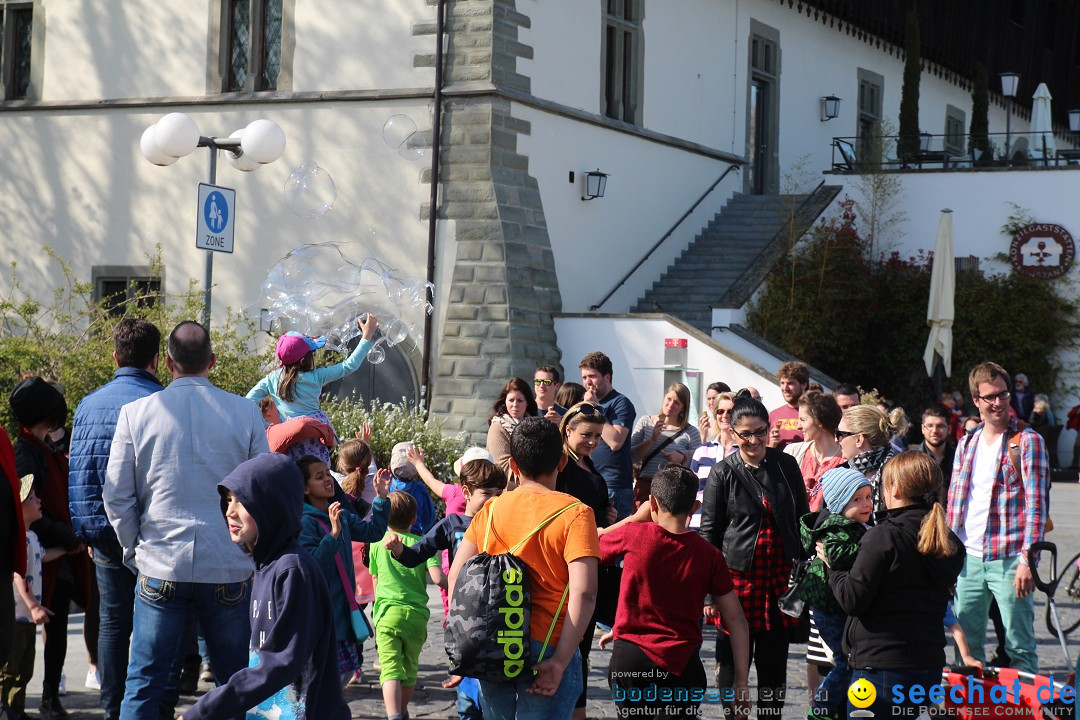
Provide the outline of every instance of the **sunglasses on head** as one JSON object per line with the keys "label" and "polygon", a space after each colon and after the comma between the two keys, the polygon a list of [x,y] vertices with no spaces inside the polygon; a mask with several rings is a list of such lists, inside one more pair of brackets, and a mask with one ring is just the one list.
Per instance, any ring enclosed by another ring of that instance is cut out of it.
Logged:
{"label": "sunglasses on head", "polygon": [[578,415],[583,415],[596,418],[600,421],[605,420],[603,408],[589,403],[581,403],[571,408],[565,417],[565,422]]}

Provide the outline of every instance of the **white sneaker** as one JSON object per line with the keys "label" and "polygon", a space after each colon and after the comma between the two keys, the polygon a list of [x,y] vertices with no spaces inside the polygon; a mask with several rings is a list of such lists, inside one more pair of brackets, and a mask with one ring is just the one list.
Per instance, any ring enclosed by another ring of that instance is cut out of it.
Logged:
{"label": "white sneaker", "polygon": [[93,669],[89,669],[86,676],[85,684],[85,688],[92,690],[101,690],[101,684],[99,671]]}
{"label": "white sneaker", "polygon": [[60,697],[66,696],[66,675],[62,672],[61,676],[58,689],[58,693]]}

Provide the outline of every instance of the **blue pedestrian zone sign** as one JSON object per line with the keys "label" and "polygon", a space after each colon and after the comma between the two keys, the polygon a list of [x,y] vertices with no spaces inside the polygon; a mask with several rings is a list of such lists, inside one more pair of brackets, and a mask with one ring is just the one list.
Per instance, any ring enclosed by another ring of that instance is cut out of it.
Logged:
{"label": "blue pedestrian zone sign", "polygon": [[197,248],[220,252],[233,253],[234,239],[235,190],[203,183],[200,182],[197,219],[197,233],[196,244]]}

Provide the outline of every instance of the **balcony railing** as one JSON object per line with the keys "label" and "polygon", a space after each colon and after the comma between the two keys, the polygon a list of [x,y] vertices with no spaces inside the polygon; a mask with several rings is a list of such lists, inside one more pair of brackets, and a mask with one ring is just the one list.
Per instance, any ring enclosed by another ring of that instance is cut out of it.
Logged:
{"label": "balcony railing", "polygon": [[872,171],[957,170],[1015,167],[1049,167],[1080,166],[1080,147],[1054,147],[1064,142],[1039,135],[1038,147],[1032,147],[1032,132],[1018,133],[991,133],[974,137],[967,134],[937,135],[922,133],[915,137],[887,136],[835,137],[832,142],[832,171],[842,173],[860,173]]}

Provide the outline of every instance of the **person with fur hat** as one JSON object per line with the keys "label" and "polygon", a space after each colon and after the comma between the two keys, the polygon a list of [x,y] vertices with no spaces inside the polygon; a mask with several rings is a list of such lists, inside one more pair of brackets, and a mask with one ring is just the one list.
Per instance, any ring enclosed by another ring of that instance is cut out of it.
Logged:
{"label": "person with fur hat", "polygon": [[[800,519],[800,538],[807,557],[814,557],[798,594],[813,610],[813,617],[822,638],[832,652],[835,664],[812,697],[812,705],[808,714],[809,720],[845,717],[846,691],[851,682],[851,672],[841,647],[846,616],[833,594],[829,584],[829,570],[849,570],[858,551],[860,538],[865,534],[873,510],[872,485],[862,472],[846,467],[839,467],[826,471],[819,480],[825,508],[805,515]],[[819,542],[823,545],[828,562],[814,556]]]}
{"label": "person with fur hat", "polygon": [[422,537],[433,527],[436,517],[435,507],[430,493],[427,487],[418,477],[417,469],[409,457],[409,450],[416,451],[412,442],[398,442],[392,449],[389,469],[393,476],[390,486],[390,492],[399,491],[407,492],[417,501],[417,518],[409,531]]}
{"label": "person with fur hat", "polygon": [[67,404],[60,391],[42,377],[28,376],[17,383],[9,398],[12,415],[19,425],[19,435],[15,445],[16,473],[20,477],[32,474],[35,494],[41,499],[42,517],[33,523],[32,528],[45,547],[63,547],[68,554],[42,565],[42,602],[53,614],[45,630],[43,687],[39,709],[41,717],[50,720],[66,719],[67,713],[59,702],[59,687],[67,649],[67,630],[69,609],[72,601],[84,609],[89,603],[89,560],[71,522],[68,492],[68,458],[49,439],[48,434],[65,424],[67,416]]}
{"label": "person with fur hat", "polygon": [[[291,330],[279,338],[276,349],[276,357],[282,365],[263,377],[245,396],[257,403],[267,397],[271,398],[282,422],[305,416],[313,418],[332,428],[328,416],[322,411],[320,399],[323,387],[357,371],[373,346],[373,337],[379,326],[377,318],[370,312],[356,321],[362,332],[361,340],[345,361],[322,368],[315,369],[315,352],[326,344],[326,337],[313,338]],[[310,455],[317,457],[330,467],[330,449],[319,439],[309,437],[286,448],[283,452],[294,460]]]}

